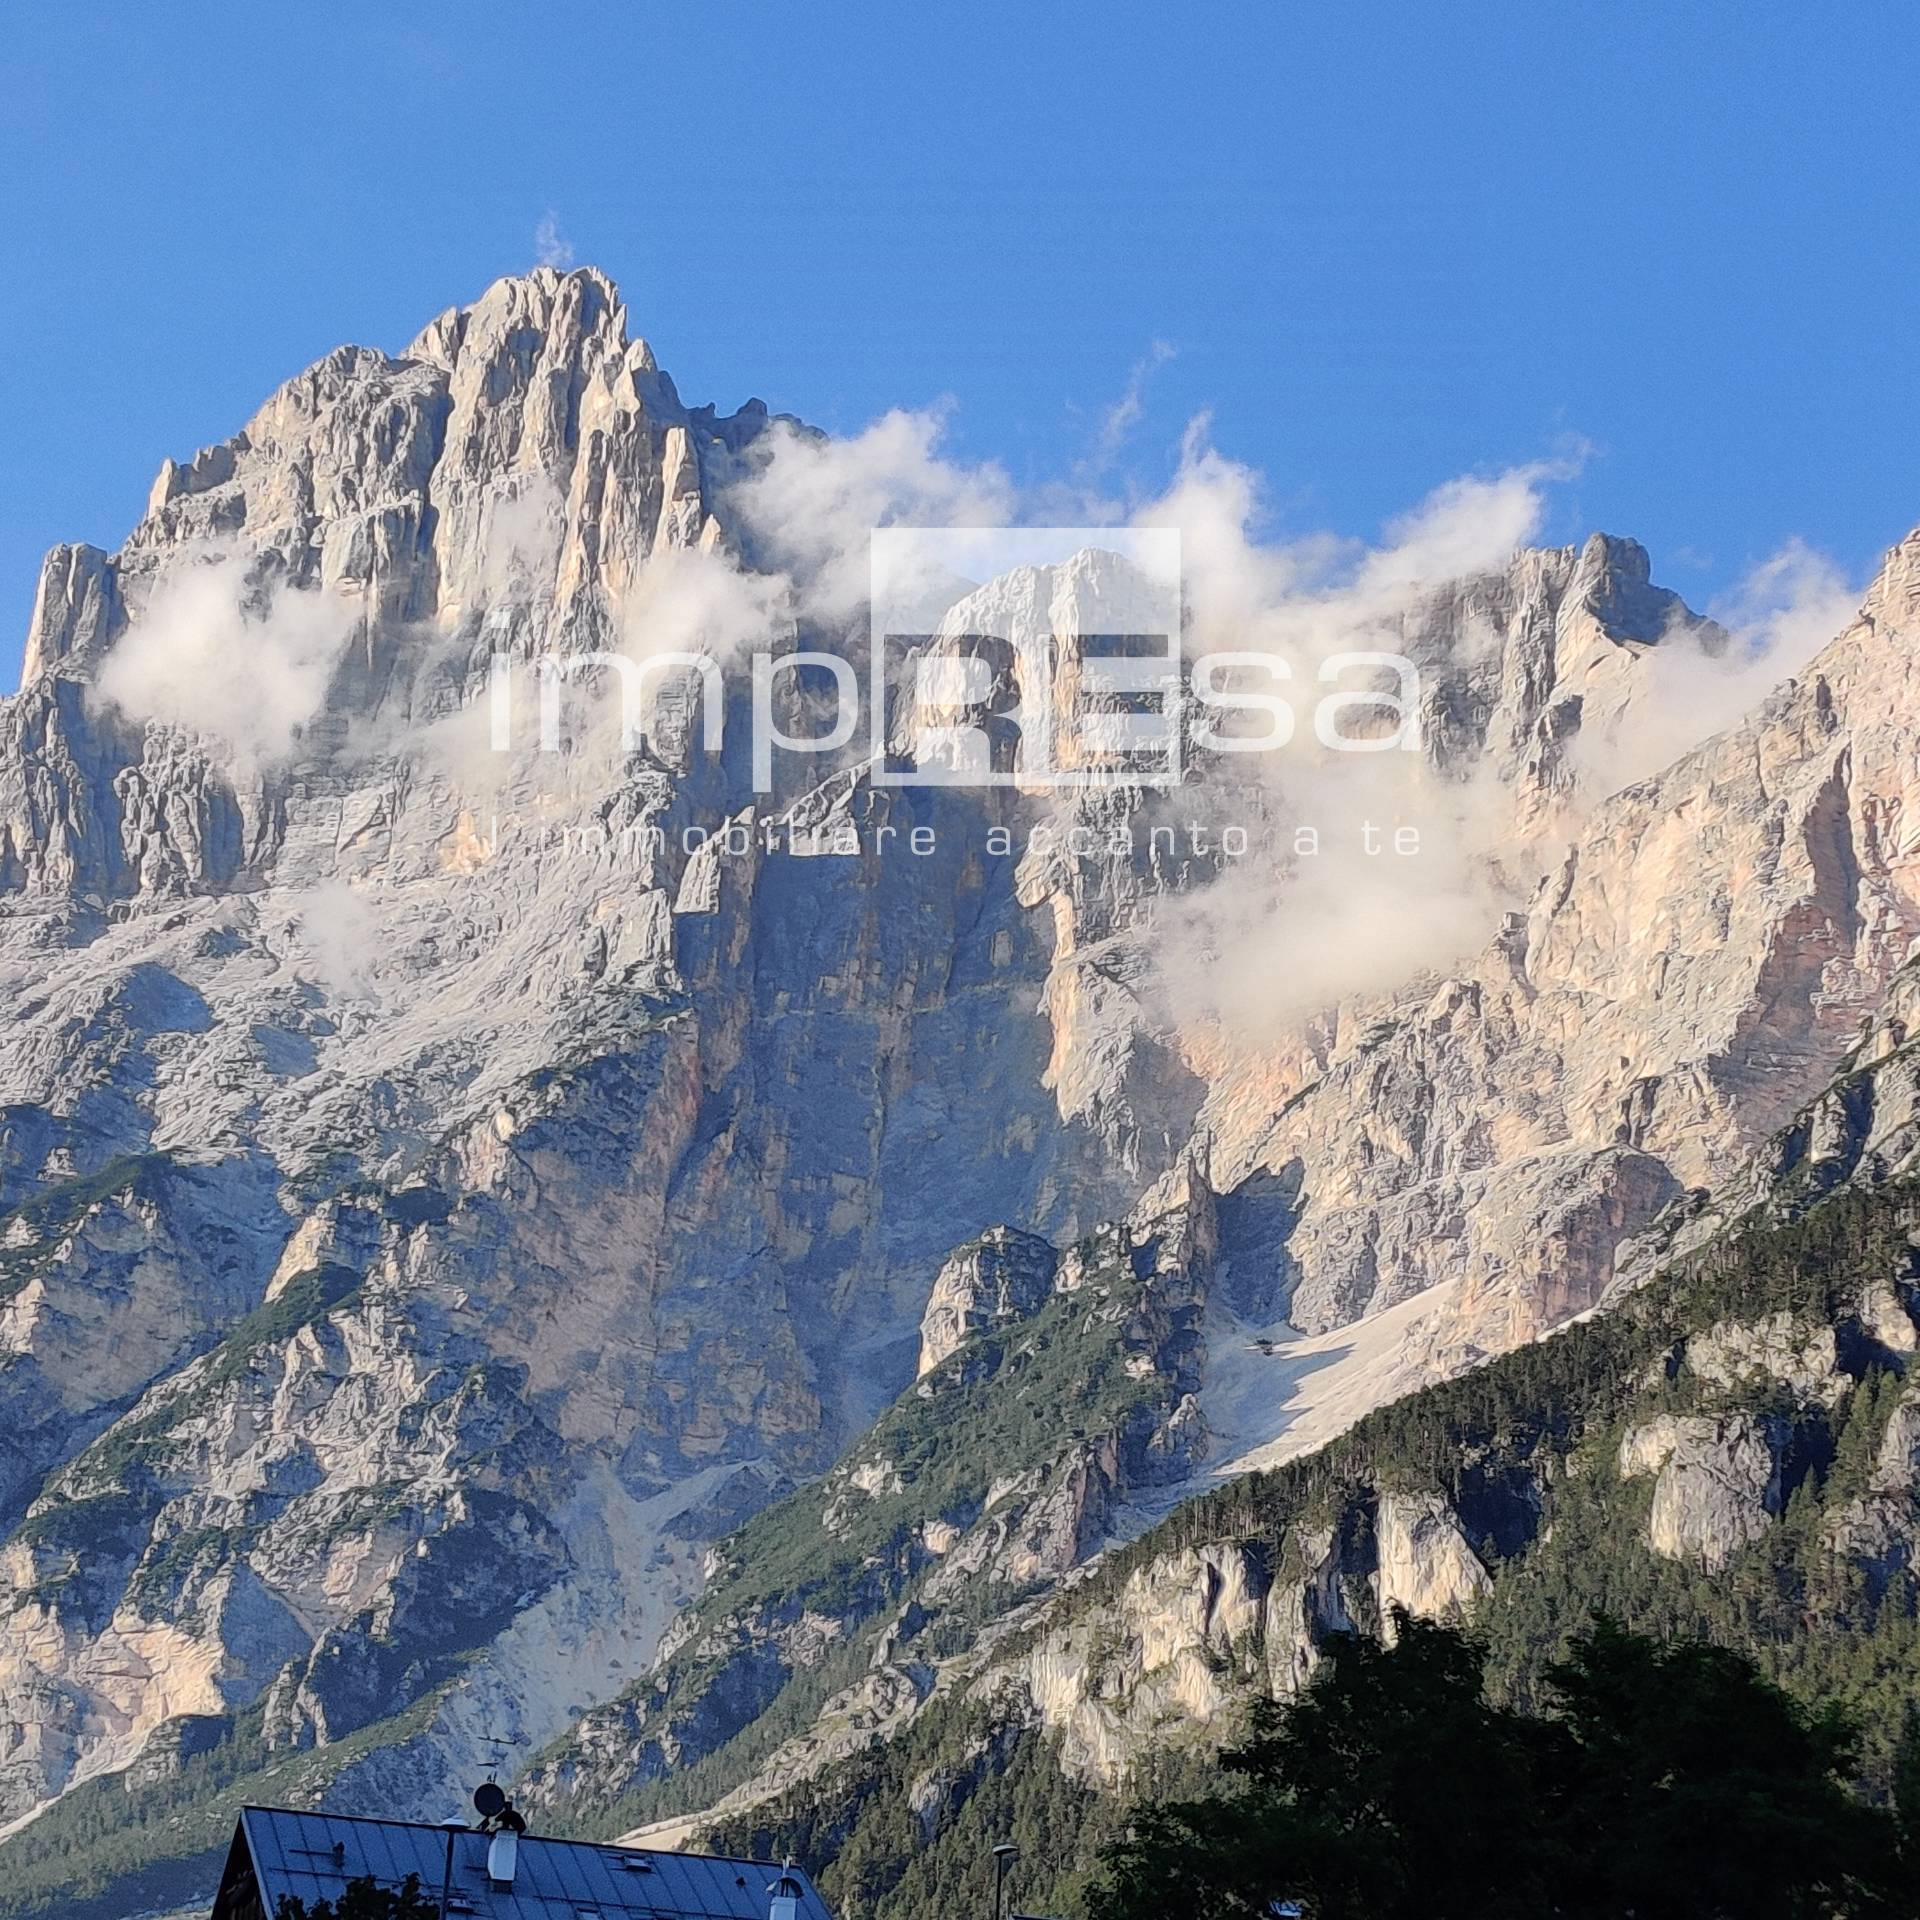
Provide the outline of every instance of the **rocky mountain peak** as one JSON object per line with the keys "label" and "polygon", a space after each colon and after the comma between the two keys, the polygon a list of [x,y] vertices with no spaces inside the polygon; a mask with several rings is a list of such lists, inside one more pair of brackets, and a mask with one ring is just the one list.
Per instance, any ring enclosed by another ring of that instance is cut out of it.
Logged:
{"label": "rocky mountain peak", "polygon": [[[425,325],[402,357],[430,361],[450,370],[472,335],[481,340],[510,333],[537,334],[548,342],[567,337],[582,346],[591,341],[599,353],[623,360],[629,351],[626,306],[610,277],[597,267],[585,266],[568,270],[542,266],[525,275],[503,276],[470,303],[450,308]],[[653,369],[653,357],[643,341],[631,343],[648,371]]]}
{"label": "rocky mountain peak", "polygon": [[[1175,789],[887,788],[864,760],[806,763],[774,800],[651,707],[641,737],[600,755],[464,752],[494,654],[619,645],[656,560],[699,553],[757,591],[729,517],[769,412],[686,409],[599,272],[539,270],[441,315],[401,356],[344,347],[284,384],[234,436],[166,468],[122,552],[59,547],[41,572],[23,691],[0,706],[0,1376],[0,1815],[25,1818],[90,1779],[180,1753],[183,1732],[301,1762],[336,1803],[437,1810],[498,1729],[542,1744],[646,1667],[724,1533],[761,1507],[768,1582],[831,1517],[894,1577],[1061,1579],[1128,1525],[1132,1496],[1286,1456],[1392,1391],[1532,1338],[1600,1300],[1621,1257],[1684,1190],[1719,1181],[1817,1090],[1920,936],[1915,723],[1920,704],[1920,536],[1897,549],[1857,624],[1757,709],[1612,779],[1623,737],[1667,697],[1663,659],[1713,655],[1716,632],[1654,583],[1642,548],[1604,535],[1370,604],[1366,629],[1419,665],[1421,742],[1387,801],[1478,827],[1516,871],[1463,860],[1357,922],[1295,849],[1295,770],[1215,766]],[[1005,710],[1059,686],[1056,633],[1138,628],[1127,568],[1099,552],[941,588],[1013,639]],[[833,1626],[755,1586],[787,1662],[828,1658]],[[1071,1369],[1104,1355],[1102,1420],[1061,1425]],[[1432,1513],[1406,1508],[1402,1559],[1453,1552]],[[706,1730],[727,1738],[761,1698],[756,1638],[745,1692]],[[798,852],[762,832],[795,814],[833,830]],[[1224,958],[1240,997],[1182,992]],[[1247,831],[1241,857],[1190,836],[1224,821]],[[1023,1492],[996,1485],[1010,1435]]]}
{"label": "rocky mountain peak", "polygon": [[1615,637],[1651,643],[1659,641],[1676,621],[1686,617],[1675,595],[1652,584],[1650,555],[1638,541],[1595,532],[1580,547],[1569,591],[1593,612],[1595,618]]}
{"label": "rocky mountain peak", "polygon": [[757,401],[729,417],[687,409],[645,342],[628,338],[626,307],[600,269],[542,270],[497,281],[472,303],[442,313],[398,358],[367,347],[342,346],[280,387],[235,436],[160,467],[144,516],[117,557],[89,547],[57,547],[42,568],[21,683],[96,654],[139,615],[163,575],[197,552],[237,550],[261,583],[348,596],[377,622],[427,621],[455,629],[502,595],[505,568],[529,574],[547,625],[609,616],[655,547],[718,544],[723,530],[711,507],[717,479],[769,417]]}

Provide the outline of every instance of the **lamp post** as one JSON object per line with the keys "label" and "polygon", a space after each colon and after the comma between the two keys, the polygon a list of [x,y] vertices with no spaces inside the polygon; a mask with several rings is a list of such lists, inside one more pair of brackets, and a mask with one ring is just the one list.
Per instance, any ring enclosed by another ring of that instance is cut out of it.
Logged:
{"label": "lamp post", "polygon": [[992,1920],[1004,1920],[1005,1913],[1004,1890],[1006,1875],[1012,1863],[1018,1856],[1018,1848],[1010,1843],[999,1843],[992,1849],[995,1866],[995,1884]]}
{"label": "lamp post", "polygon": [[454,1860],[454,1842],[457,1834],[466,1830],[464,1822],[451,1819],[443,1823],[446,1830],[445,1863],[440,1901],[440,1920],[446,1920],[449,1914],[451,1883]]}

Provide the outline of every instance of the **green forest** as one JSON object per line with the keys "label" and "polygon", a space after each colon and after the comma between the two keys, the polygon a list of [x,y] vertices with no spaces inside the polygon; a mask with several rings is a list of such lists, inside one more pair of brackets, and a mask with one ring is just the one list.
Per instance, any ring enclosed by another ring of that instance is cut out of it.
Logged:
{"label": "green forest", "polygon": [[[1332,1526],[1364,1557],[1375,1505],[1389,1489],[1433,1489],[1446,1496],[1493,1577],[1466,1627],[1483,1711],[1533,1725],[1565,1723],[1569,1666],[1605,1619],[1608,1646],[1634,1646],[1652,1727],[1678,1675],[1717,1672],[1714,1660],[1736,1661],[1751,1698],[1777,1700],[1818,1752],[1829,1806],[1854,1808],[1883,1845],[1906,1775],[1920,1674],[1915,1571],[1902,1544],[1876,1562],[1835,1548],[1834,1519],[1868,1494],[1910,1361],[1869,1309],[1876,1289],[1912,1309],[1919,1204],[1910,1189],[1844,1190],[1793,1221],[1757,1217],[1682,1261],[1610,1309],[1456,1379],[1377,1410],[1328,1447],[1186,1503],[1157,1528],[1106,1556],[1083,1581],[993,1651],[1003,1664],[1066,1619],[1092,1619],[1114,1606],[1134,1571],[1187,1547],[1239,1542],[1282,1578],[1296,1528]],[[1096,1794],[1061,1769],[1045,1734],[964,1690],[938,1695],[904,1734],[709,1832],[726,1849],[796,1852],[849,1920],[933,1920],[1002,1841],[1020,1848],[1019,1909],[1107,1917],[1176,1907],[1126,1909],[1103,1870],[1179,1806],[1245,1779],[1222,1769],[1220,1749],[1258,1740],[1268,1705],[1251,1687],[1231,1728],[1168,1727],[1118,1797]],[[1779,1517],[1720,1572],[1654,1553],[1647,1542],[1649,1487],[1614,1470],[1623,1432],[1651,1416],[1734,1406],[1770,1423],[1782,1458]],[[1811,1399],[1777,1382],[1712,1383],[1687,1367],[1687,1343],[1711,1328],[1777,1317],[1799,1335],[1831,1333],[1835,1378]],[[1789,1911],[1880,1912],[1885,1888],[1869,1874],[1838,1903]],[[915,1789],[936,1778],[948,1787],[931,1823],[915,1815]],[[1346,1593],[1354,1619],[1377,1634],[1381,1623],[1362,1582]],[[1912,1473],[1889,1499],[1906,1523],[1918,1517]],[[1397,1910],[1322,1904],[1327,1913]]]}

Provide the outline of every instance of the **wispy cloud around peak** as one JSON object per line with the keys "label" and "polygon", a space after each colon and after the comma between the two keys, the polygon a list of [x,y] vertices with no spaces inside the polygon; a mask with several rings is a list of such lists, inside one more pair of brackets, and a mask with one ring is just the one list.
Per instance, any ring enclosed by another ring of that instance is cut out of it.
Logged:
{"label": "wispy cloud around peak", "polygon": [[566,271],[575,263],[575,248],[562,230],[556,213],[549,208],[537,224],[533,235],[536,265]]}
{"label": "wispy cloud around peak", "polygon": [[1091,464],[1095,472],[1102,471],[1116,459],[1144,415],[1146,388],[1154,373],[1176,357],[1177,349],[1165,339],[1155,339],[1144,356],[1133,364],[1123,395],[1102,412],[1093,447]]}

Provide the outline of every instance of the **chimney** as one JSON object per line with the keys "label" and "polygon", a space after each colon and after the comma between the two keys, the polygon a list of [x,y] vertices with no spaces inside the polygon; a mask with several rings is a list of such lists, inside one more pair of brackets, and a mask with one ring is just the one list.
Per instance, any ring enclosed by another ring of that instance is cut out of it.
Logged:
{"label": "chimney", "polygon": [[517,1860],[517,1832],[510,1828],[504,1828],[493,1835],[488,1848],[487,1869],[488,1879],[497,1886],[510,1886],[514,1879]]}
{"label": "chimney", "polygon": [[790,1858],[784,1865],[780,1876],[768,1889],[770,1899],[769,1920],[799,1920],[803,1889],[801,1883],[790,1871],[791,1863]]}
{"label": "chimney", "polygon": [[491,1777],[474,1790],[473,1804],[482,1817],[481,1831],[490,1834],[486,1865],[489,1881],[496,1887],[512,1886],[516,1871],[518,1836],[526,1830],[526,1823],[502,1788]]}

